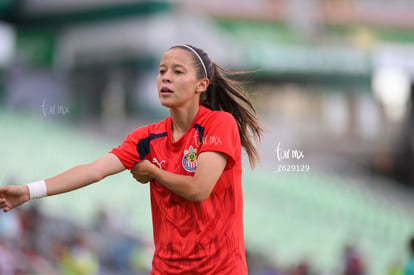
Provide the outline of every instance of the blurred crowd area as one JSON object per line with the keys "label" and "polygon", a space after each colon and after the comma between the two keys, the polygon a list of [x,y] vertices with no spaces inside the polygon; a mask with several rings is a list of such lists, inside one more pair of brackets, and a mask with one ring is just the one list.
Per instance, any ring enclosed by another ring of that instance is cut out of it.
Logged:
{"label": "blurred crowd area", "polygon": [[[75,222],[63,217],[56,218],[44,215],[34,206],[15,209],[7,215],[0,216],[0,275],[27,275],[31,274],[52,275],[62,274],[67,275],[111,275],[115,274],[124,275],[150,274],[150,261],[153,250],[152,243],[133,235],[131,229],[125,228],[120,229],[113,221],[117,219],[104,212],[96,213],[96,219],[88,226],[82,226]],[[288,266],[279,265],[271,261],[269,256],[264,253],[251,253],[247,250],[247,258],[249,274],[256,275],[309,275],[328,274],[316,270],[310,261],[304,259]],[[339,260],[340,264],[333,275],[366,275],[366,264],[363,256],[353,245],[346,245]],[[402,274],[397,272],[403,266],[395,266],[396,270],[387,274],[393,275]]]}
{"label": "blurred crowd area", "polygon": [[6,216],[1,216],[0,235],[0,274],[5,275],[30,274],[114,274],[149,274],[148,263],[148,255],[144,255],[146,252],[150,254],[152,247],[145,247],[145,243],[137,237],[124,233],[129,229],[123,228],[122,232],[110,223],[110,218],[103,212],[96,215],[96,219],[90,227],[81,226],[77,223],[63,218],[54,218],[43,216],[36,207],[18,208]]}
{"label": "blurred crowd area", "polygon": [[77,222],[62,217],[54,218],[43,215],[36,207],[19,208],[0,218],[0,274],[4,275],[33,274],[65,274],[69,275],[92,274],[150,274],[148,256],[151,257],[152,246],[127,232],[127,227],[122,231],[111,223],[110,218],[103,212],[96,215],[96,219],[91,226],[82,226]]}
{"label": "blurred crowd area", "polygon": [[[175,44],[188,43],[203,49],[220,65],[233,71],[251,71],[240,76],[250,93],[266,130],[260,150],[262,162],[245,183],[246,243],[250,274],[409,275],[403,271],[411,255],[406,245],[414,230],[414,61],[414,3],[410,0],[246,0],[106,1],[0,0],[0,154],[8,160],[0,168],[0,184],[17,175],[20,181],[50,176],[73,165],[82,155],[95,156],[119,144],[129,132],[141,125],[157,121],[169,114],[158,102],[156,87],[158,63],[164,51]],[[49,203],[54,209],[27,207],[0,215],[0,274],[149,274],[152,255],[152,242],[136,236],[136,228],[120,230],[112,215],[102,212],[94,215],[92,225],[85,225],[66,214],[77,210],[65,209],[63,200]],[[130,208],[150,208],[149,204],[137,206],[129,190],[124,188],[118,197]],[[78,205],[91,207],[86,201],[99,203],[86,195]],[[320,267],[321,262],[335,264],[328,269]],[[88,133],[94,142],[87,141],[80,133]],[[294,160],[289,152],[302,152]],[[297,168],[305,166],[310,174]],[[105,145],[95,147],[102,140]]]}

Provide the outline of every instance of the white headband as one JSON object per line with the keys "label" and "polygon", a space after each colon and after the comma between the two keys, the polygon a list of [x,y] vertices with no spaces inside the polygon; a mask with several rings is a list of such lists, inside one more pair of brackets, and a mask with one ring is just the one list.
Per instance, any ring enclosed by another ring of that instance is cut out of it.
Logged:
{"label": "white headband", "polygon": [[183,44],[180,44],[175,46],[176,47],[184,47],[192,51],[194,55],[196,55],[199,60],[201,63],[203,67],[205,75],[205,78],[208,78],[207,71],[204,63],[202,59],[198,53],[191,47],[187,45]]}

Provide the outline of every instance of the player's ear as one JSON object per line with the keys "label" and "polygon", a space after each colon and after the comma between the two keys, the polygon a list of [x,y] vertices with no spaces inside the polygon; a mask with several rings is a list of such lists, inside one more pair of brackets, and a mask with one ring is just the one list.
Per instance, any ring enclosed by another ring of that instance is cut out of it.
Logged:
{"label": "player's ear", "polygon": [[208,78],[204,78],[200,80],[197,86],[196,91],[197,92],[202,93],[200,92],[204,92],[207,88],[209,84],[209,82]]}

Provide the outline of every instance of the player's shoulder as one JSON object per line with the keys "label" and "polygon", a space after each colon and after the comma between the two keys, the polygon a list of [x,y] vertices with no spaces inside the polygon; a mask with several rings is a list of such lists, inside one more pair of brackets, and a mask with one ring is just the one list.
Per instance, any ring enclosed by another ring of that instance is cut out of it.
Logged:
{"label": "player's shoulder", "polygon": [[166,132],[167,130],[167,124],[169,120],[170,122],[170,117],[167,118],[162,120],[158,122],[152,123],[148,125],[147,126],[150,133],[157,133]]}
{"label": "player's shoulder", "polygon": [[225,111],[219,110],[212,110],[205,107],[202,107],[206,109],[204,115],[204,121],[207,123],[211,123],[230,124],[237,124],[235,119],[233,115],[230,113]]}
{"label": "player's shoulder", "polygon": [[158,134],[163,133],[167,131],[166,124],[167,126],[167,120],[169,119],[165,119],[163,120],[158,122],[152,123],[136,128],[131,134],[136,136],[143,137],[149,136],[151,134]]}

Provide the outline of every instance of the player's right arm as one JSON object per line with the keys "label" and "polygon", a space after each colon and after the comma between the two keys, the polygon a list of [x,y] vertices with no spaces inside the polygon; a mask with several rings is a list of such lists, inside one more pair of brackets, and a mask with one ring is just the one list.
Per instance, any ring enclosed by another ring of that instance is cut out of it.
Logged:
{"label": "player's right arm", "polygon": [[[56,176],[45,180],[47,192],[48,196],[67,192],[78,189],[101,180],[106,177],[120,172],[126,169],[124,165],[118,157],[111,153],[109,153],[93,162],[76,166]],[[0,209],[4,209],[4,213],[30,200],[30,193],[27,185],[22,185],[20,186],[8,186],[0,187]]]}

